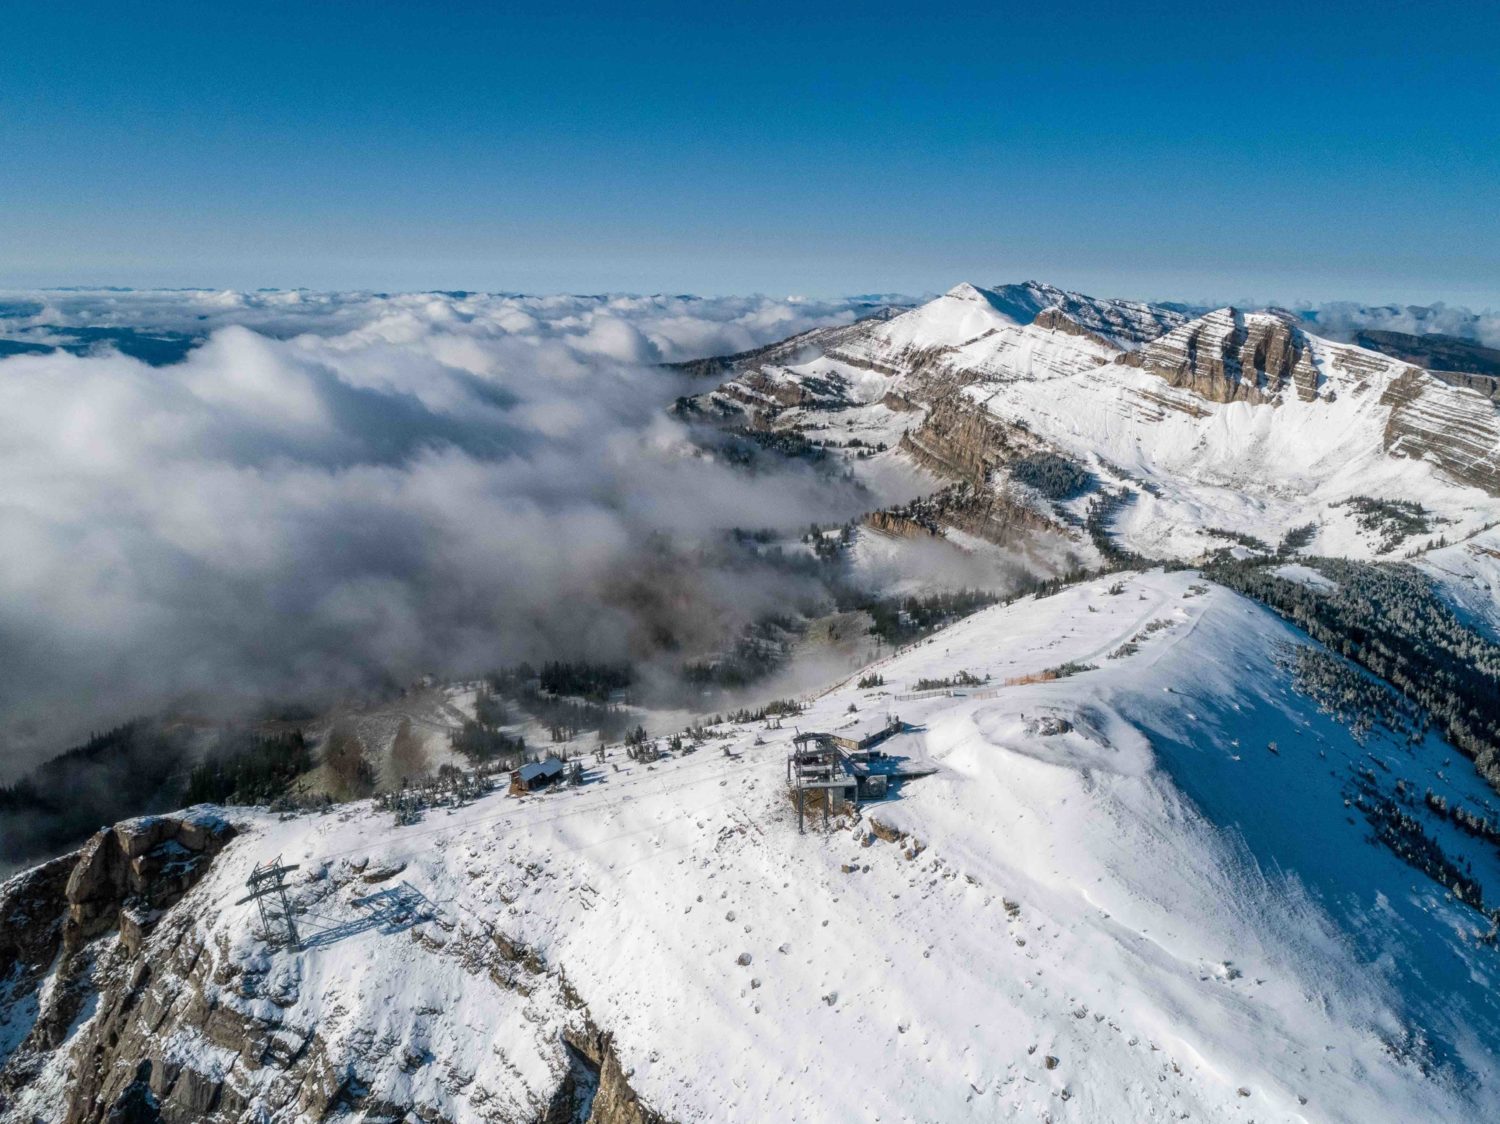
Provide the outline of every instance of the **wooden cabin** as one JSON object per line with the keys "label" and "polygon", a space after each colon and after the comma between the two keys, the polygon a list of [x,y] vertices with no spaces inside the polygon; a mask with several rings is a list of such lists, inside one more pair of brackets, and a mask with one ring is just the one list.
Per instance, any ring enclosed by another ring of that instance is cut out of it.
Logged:
{"label": "wooden cabin", "polygon": [[563,761],[555,757],[549,757],[541,761],[528,763],[511,772],[509,794],[520,796],[548,787],[563,777],[566,767]]}

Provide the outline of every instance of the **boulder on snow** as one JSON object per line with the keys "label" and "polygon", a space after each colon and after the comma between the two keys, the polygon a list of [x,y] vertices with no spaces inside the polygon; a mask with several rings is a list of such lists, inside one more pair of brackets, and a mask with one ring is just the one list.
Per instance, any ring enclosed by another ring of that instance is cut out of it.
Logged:
{"label": "boulder on snow", "polygon": [[112,829],[121,849],[127,858],[135,858],[143,855],[168,839],[175,838],[180,828],[180,821],[161,816],[148,816],[121,822]]}
{"label": "boulder on snow", "polygon": [[361,876],[363,883],[374,884],[390,880],[403,872],[406,868],[407,864],[403,861],[391,864],[383,864],[372,869],[367,870]]}

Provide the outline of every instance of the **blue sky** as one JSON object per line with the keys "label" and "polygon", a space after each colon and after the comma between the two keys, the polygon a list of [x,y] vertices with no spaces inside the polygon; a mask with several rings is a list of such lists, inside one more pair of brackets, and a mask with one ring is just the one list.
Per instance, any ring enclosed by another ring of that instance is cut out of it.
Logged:
{"label": "blue sky", "polygon": [[1433,300],[1500,306],[1500,5],[1389,2],[1229,5],[1144,3],[779,5],[628,4],[323,3],[7,4],[0,19],[0,286],[94,284],[816,293],[941,290],[962,279],[990,282],[1038,277],[1104,294],[1202,299]]}

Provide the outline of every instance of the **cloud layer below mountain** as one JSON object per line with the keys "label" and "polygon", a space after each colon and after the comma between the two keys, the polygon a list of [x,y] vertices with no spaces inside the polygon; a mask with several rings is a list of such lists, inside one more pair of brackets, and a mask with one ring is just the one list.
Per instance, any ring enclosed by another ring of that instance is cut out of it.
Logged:
{"label": "cloud layer below mountain", "polygon": [[1428,306],[1366,306],[1351,302],[1328,302],[1299,310],[1314,324],[1316,333],[1335,339],[1350,340],[1360,331],[1369,330],[1400,332],[1415,335],[1439,334],[1477,342],[1488,347],[1500,347],[1500,312],[1475,312],[1463,307],[1440,304]]}
{"label": "cloud layer below mountain", "polygon": [[0,742],[10,774],[87,730],[186,696],[251,698],[348,689],[428,671],[465,671],[549,653],[617,657],[651,644],[668,627],[677,639],[715,634],[787,597],[774,576],[749,569],[686,565],[681,552],[727,526],[792,526],[850,516],[868,504],[849,484],[786,467],[771,487],[706,456],[664,408],[688,386],[655,363],[753,347],[810,326],[854,319],[853,304],[743,299],[245,294],[79,293],[11,300],[10,323],[33,333],[88,323],[207,334],[182,362],[156,368],[117,353],[20,355],[0,361],[0,690]]}

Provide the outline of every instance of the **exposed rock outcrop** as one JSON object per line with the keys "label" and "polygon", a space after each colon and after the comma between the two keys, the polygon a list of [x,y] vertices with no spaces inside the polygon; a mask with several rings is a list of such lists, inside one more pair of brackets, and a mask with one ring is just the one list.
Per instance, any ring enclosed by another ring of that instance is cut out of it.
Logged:
{"label": "exposed rock outcrop", "polygon": [[1480,394],[1446,386],[1429,372],[1411,368],[1387,385],[1380,402],[1391,409],[1385,432],[1385,448],[1394,455],[1425,458],[1435,463],[1457,481],[1500,496],[1500,405]]}
{"label": "exposed rock outcrop", "polygon": [[904,434],[900,445],[915,461],[932,471],[956,480],[977,484],[982,483],[996,465],[1028,450],[1035,441],[957,395],[950,395],[936,403],[921,426]]}
{"label": "exposed rock outcrop", "polygon": [[181,817],[153,816],[127,821],[96,833],[80,851],[66,885],[67,916],[63,933],[65,949],[74,951],[87,940],[116,927],[127,947],[134,951],[161,913],[179,900],[202,874],[207,862],[236,834],[233,826],[212,814],[188,814]]}
{"label": "exposed rock outcrop", "polygon": [[[241,974],[213,941],[205,942],[190,918],[173,913],[152,941],[150,962],[118,951],[100,965],[99,1010],[72,1051],[75,1079],[61,1118],[65,1124],[106,1124],[114,1107],[131,1098],[139,1083],[139,1061],[149,1062],[149,1090],[162,1124],[232,1124],[261,1111],[321,1120],[352,1113],[370,1119],[441,1121],[446,1118],[436,1104],[382,1098],[371,1092],[370,1072],[387,1060],[375,1044],[365,1054],[333,1049],[316,1025],[303,1025],[275,1016],[275,1004],[226,1004],[220,997],[224,987],[249,997],[258,996],[266,981]],[[664,1118],[645,1107],[630,1086],[608,1035],[598,1030],[575,995],[579,1026],[562,1030],[571,1063],[562,1065],[557,1087],[534,1118],[501,1112],[486,1119],[572,1121],[586,1108],[589,1124],[664,1124]],[[479,987],[489,986],[524,997],[543,986],[558,986],[560,979],[535,951],[499,933],[467,929],[439,950],[424,945],[426,952],[458,957]],[[211,1070],[185,1061],[171,1043],[198,1042],[191,1056],[216,1062]],[[442,1060],[413,1057],[409,1063],[416,1068]],[[408,939],[423,943],[415,930]]]}
{"label": "exposed rock outcrop", "polygon": [[996,544],[1012,544],[1018,537],[1037,532],[1063,532],[1061,527],[1036,509],[1012,497],[1008,491],[965,483],[949,486],[934,494],[901,506],[873,512],[865,517],[864,524],[881,533],[907,538],[942,537],[946,528],[958,530]]}
{"label": "exposed rock outcrop", "polygon": [[852,367],[892,376],[921,377],[930,373],[946,370],[946,361],[954,350],[949,346],[911,346],[893,350],[882,347],[869,341],[859,341],[860,347],[850,346],[829,350],[828,356]]}
{"label": "exposed rock outcrop", "polygon": [[943,513],[944,522],[954,528],[990,542],[1002,545],[1013,542],[1018,533],[1037,532],[1067,533],[1059,525],[1032,507],[1015,499],[1005,491],[992,489],[969,489],[963,491]]}
{"label": "exposed rock outcrop", "polygon": [[895,537],[913,539],[941,537],[941,529],[934,524],[925,523],[908,515],[889,510],[882,509],[868,513],[863,520],[864,524],[879,533]]}
{"label": "exposed rock outcrop", "polygon": [[1316,397],[1319,381],[1309,342],[1291,315],[1268,312],[1248,313],[1226,307],[1183,325],[1136,352],[1126,353],[1118,361],[1164,378],[1171,386],[1188,389],[1206,400],[1223,403],[1238,401],[1257,403],[1277,401],[1287,386],[1293,387],[1300,398],[1310,401]]}
{"label": "exposed rock outcrop", "polygon": [[1183,324],[1187,318],[1183,313],[1160,305],[1134,301],[1096,298],[1037,282],[1028,282],[1021,285],[1008,285],[995,290],[1005,304],[1022,312],[1041,304],[1031,322],[1039,326],[1082,335],[1115,349],[1129,349],[1159,338]]}
{"label": "exposed rock outcrop", "polygon": [[161,1120],[160,1105],[150,1086],[150,1081],[153,1068],[152,1063],[148,1060],[141,1062],[137,1068],[135,1079],[111,1108],[105,1124],[156,1124]]}
{"label": "exposed rock outcrop", "polygon": [[565,1035],[567,1045],[578,1053],[592,1071],[597,1083],[587,1124],[668,1124],[668,1119],[645,1106],[629,1084],[629,1075],[623,1070],[610,1035],[600,1031],[589,1021],[582,1032]]}
{"label": "exposed rock outcrop", "polygon": [[79,852],[74,852],[13,876],[0,886],[0,979],[10,980],[43,970],[52,962],[60,946],[68,882],[79,857]]}
{"label": "exposed rock outcrop", "polygon": [[[1401,332],[1366,329],[1357,333],[1353,340],[1358,346],[1388,355],[1415,366],[1422,367],[1442,376],[1458,376],[1451,380],[1453,385],[1463,385],[1492,397],[1500,393],[1500,350],[1464,338],[1434,333],[1419,335]],[[1465,375],[1472,376],[1472,381],[1463,379]]]}
{"label": "exposed rock outcrop", "polygon": [[1104,347],[1118,349],[1118,345],[1111,340],[1079,323],[1060,308],[1055,306],[1042,310],[1033,322],[1036,326],[1088,339]]}
{"label": "exposed rock outcrop", "polygon": [[1500,402],[1500,375],[1493,375],[1429,370],[1429,374],[1439,381],[1449,386],[1472,391],[1492,401]]}
{"label": "exposed rock outcrop", "polygon": [[894,412],[914,412],[923,408],[904,395],[893,391],[887,391],[879,403]]}
{"label": "exposed rock outcrop", "polygon": [[[216,855],[235,834],[234,827],[204,810],[182,815],[144,818],[102,830],[80,851],[13,878],[0,887],[0,956],[12,982],[4,1014],[9,1020],[34,1011],[33,1025],[0,1071],[0,1119],[10,1120],[19,1094],[46,1070],[55,1085],[61,1064],[67,1084],[43,1117],[31,1105],[17,1120],[43,1119],[61,1124],[232,1124],[251,1119],[449,1120],[442,1102],[422,1096],[419,1086],[374,1079],[391,1065],[389,1051],[376,1036],[327,1036],[339,1012],[296,1012],[301,964],[236,955],[218,920],[220,891],[197,885]],[[404,1073],[436,1065],[449,1096],[461,1091],[486,1121],[665,1124],[635,1093],[608,1034],[599,1030],[563,977],[538,951],[490,926],[437,919],[389,938],[410,941],[422,956],[440,956],[480,988],[493,988],[527,1010],[540,1001],[558,1023],[556,1088],[535,1090],[531,1105],[492,1102],[463,1075],[442,1070],[443,1059],[419,1052],[397,1061]],[[349,862],[336,880],[363,894],[371,879],[388,882],[400,869]],[[35,999],[16,1002],[16,982],[29,980]],[[313,877],[323,885],[334,879],[326,871]]]}
{"label": "exposed rock outcrop", "polygon": [[[100,830],[82,849],[9,879],[0,890],[0,963],[11,982],[6,999],[5,1019],[30,1018],[23,1034],[13,1031],[14,1050],[0,1059],[0,1108],[39,1071],[47,1053],[63,1044],[75,1020],[97,993],[95,977],[100,955],[135,958],[155,924],[201,878],[213,856],[236,834],[233,827],[213,814],[195,811],[178,816],[149,816]],[[118,938],[107,943],[96,940],[108,934]]]}

